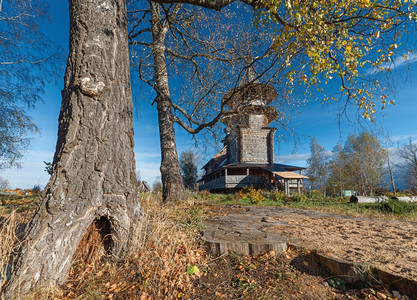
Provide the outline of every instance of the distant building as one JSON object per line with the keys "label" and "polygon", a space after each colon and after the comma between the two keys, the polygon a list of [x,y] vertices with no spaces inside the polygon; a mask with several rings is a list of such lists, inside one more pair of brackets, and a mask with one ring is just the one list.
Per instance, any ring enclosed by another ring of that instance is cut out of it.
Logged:
{"label": "distant building", "polygon": [[219,191],[217,192],[238,190],[250,186],[257,188],[276,189],[284,191],[288,196],[293,190],[300,194],[304,179],[308,177],[302,175],[302,170],[306,168],[274,163],[274,136],[276,128],[267,126],[279,116],[274,107],[268,106],[277,96],[277,92],[272,85],[260,83],[254,70],[248,67],[237,88],[226,93],[224,102],[229,109],[237,111],[237,113],[223,118],[222,122],[226,125],[224,144],[224,148],[218,153],[203,167],[205,174],[199,181],[199,190]]}

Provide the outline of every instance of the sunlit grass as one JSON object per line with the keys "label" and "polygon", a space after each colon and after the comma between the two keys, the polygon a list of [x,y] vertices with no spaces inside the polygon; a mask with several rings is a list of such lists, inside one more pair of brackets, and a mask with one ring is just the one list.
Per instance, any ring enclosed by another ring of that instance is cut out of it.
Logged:
{"label": "sunlit grass", "polygon": [[236,196],[236,194],[210,194],[204,202],[207,205],[230,205],[253,206],[286,207],[293,208],[308,209],[331,213],[344,214],[351,216],[377,218],[390,220],[417,221],[417,203],[402,202],[397,200],[391,200],[381,203],[351,203],[348,197],[340,198],[325,197],[313,198],[303,197],[302,200],[289,197],[279,201],[272,200],[268,193],[264,191],[265,199],[260,203],[253,203],[250,198],[245,195]]}

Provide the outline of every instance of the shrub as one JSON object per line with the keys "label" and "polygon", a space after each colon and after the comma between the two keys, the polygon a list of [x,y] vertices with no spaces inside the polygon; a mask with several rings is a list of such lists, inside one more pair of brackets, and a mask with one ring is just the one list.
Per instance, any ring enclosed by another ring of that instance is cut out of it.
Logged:
{"label": "shrub", "polygon": [[303,203],[308,201],[308,198],[303,194],[296,194],[292,196],[292,201],[297,202],[301,202]]}
{"label": "shrub", "polygon": [[234,195],[229,194],[225,196],[223,200],[225,202],[232,202],[236,200],[235,195]]}
{"label": "shrub", "polygon": [[42,190],[41,189],[39,185],[35,185],[32,189],[32,193],[35,195],[39,194]]}
{"label": "shrub", "polygon": [[258,204],[262,203],[262,202],[265,198],[261,193],[260,191],[255,189],[252,187],[251,187],[247,189],[246,198],[253,204]]}
{"label": "shrub", "polygon": [[309,193],[309,198],[312,199],[319,199],[323,197],[323,193],[319,190],[315,189],[313,191],[312,189]]}
{"label": "shrub", "polygon": [[253,188],[253,186],[245,186],[245,188],[244,186],[240,192],[243,194],[247,194],[246,195],[250,193],[250,192]]}
{"label": "shrub", "polygon": [[379,209],[383,212],[387,213],[391,213],[399,215],[412,212],[416,210],[417,210],[417,206],[416,206],[412,203],[405,202],[391,199],[391,200],[384,202],[380,203],[380,205]]}
{"label": "shrub", "polygon": [[270,196],[270,192],[268,190],[262,189],[260,190],[259,190],[261,195],[265,198],[268,198]]}
{"label": "shrub", "polygon": [[412,196],[414,195],[412,191],[410,190],[404,190],[402,191],[398,191],[396,194],[396,196],[400,197],[403,196]]}
{"label": "shrub", "polygon": [[210,192],[207,190],[203,190],[198,193],[198,194],[202,200],[203,200],[207,201],[210,195]]}
{"label": "shrub", "polygon": [[270,194],[270,200],[272,201],[279,202],[283,202],[285,201],[287,197],[286,198],[285,192],[277,190],[275,191],[271,191]]}
{"label": "shrub", "polygon": [[246,198],[246,195],[241,191],[239,191],[235,193],[234,196],[234,200],[237,201],[238,201],[242,199]]}

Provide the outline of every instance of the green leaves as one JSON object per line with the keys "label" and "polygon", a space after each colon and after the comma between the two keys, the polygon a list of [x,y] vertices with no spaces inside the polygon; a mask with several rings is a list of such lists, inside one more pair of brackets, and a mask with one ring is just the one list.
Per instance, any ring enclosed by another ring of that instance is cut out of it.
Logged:
{"label": "green leaves", "polygon": [[187,274],[191,276],[191,275],[198,274],[200,273],[200,269],[196,266],[195,265],[191,265],[187,267]]}

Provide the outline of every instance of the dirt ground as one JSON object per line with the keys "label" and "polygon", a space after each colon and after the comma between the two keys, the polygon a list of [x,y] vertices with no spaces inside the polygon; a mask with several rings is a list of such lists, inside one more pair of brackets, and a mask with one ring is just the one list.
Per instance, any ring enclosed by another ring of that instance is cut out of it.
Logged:
{"label": "dirt ground", "polygon": [[276,226],[269,229],[281,233],[291,239],[297,239],[308,245],[310,245],[319,251],[336,258],[360,263],[369,264],[398,275],[412,279],[417,278],[417,223],[408,222],[390,221],[360,218],[342,217],[328,218],[307,216],[296,212],[292,212],[285,216],[277,217],[280,220],[288,223],[288,226]]}
{"label": "dirt ground", "polygon": [[[275,232],[287,237],[289,241],[300,241],[309,248],[328,255],[332,257],[357,263],[369,264],[391,273],[411,279],[417,279],[417,222],[393,221],[346,216],[316,212],[307,210],[286,208],[283,213],[281,208],[270,207],[271,217],[288,224],[281,226],[272,226],[266,230]],[[210,209],[213,215],[224,215],[232,213],[246,213],[246,207],[234,207],[218,209],[214,207]],[[281,210],[278,214],[273,210]]]}
{"label": "dirt ground", "polygon": [[[261,228],[266,232],[273,232],[287,239],[291,243],[326,255],[338,259],[373,266],[390,273],[413,280],[417,277],[417,222],[393,221],[347,216],[310,210],[281,207],[248,207],[236,205],[232,206],[215,206],[207,207],[209,219],[216,220],[227,216],[227,219],[221,219],[225,227],[220,227],[220,231],[229,228],[232,233],[235,229],[240,230],[235,224],[242,220],[246,226],[253,226],[252,230]],[[336,299],[342,295],[326,289],[318,293],[331,293],[317,298],[313,293],[319,291],[308,287],[318,286],[317,281],[322,283],[333,276],[320,274],[319,268],[314,272],[313,263],[308,262],[303,270],[303,264],[297,264],[297,285],[305,291],[309,291],[299,299]],[[346,289],[343,295],[344,299],[395,299],[392,292],[373,282],[370,290],[363,289],[367,284],[362,287],[354,286]],[[299,255],[298,259],[291,258],[291,266],[298,260],[305,262],[305,253]],[[284,295],[291,295],[294,290],[285,290]],[[282,286],[291,287],[285,282]],[[410,295],[412,300],[417,295]],[[255,221],[259,219],[259,224]],[[243,216],[240,220],[239,215]]]}
{"label": "dirt ground", "polygon": [[292,250],[273,256],[266,254],[252,256],[222,255],[208,264],[208,273],[195,281],[196,293],[190,298],[195,299],[303,299],[307,300],[316,299],[368,299],[369,293],[368,289],[358,290],[339,290],[328,285],[325,279],[332,277],[318,266],[314,256],[307,252]]}

